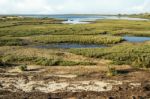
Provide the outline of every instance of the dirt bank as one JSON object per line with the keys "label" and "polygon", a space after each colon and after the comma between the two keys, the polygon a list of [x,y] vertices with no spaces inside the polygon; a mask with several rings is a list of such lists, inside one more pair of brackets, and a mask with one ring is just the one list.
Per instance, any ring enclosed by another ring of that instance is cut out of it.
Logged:
{"label": "dirt bank", "polygon": [[118,67],[118,69],[117,69],[119,73],[118,75],[112,77],[108,77],[103,67],[97,66],[92,66],[94,67],[89,66],[83,67],[84,66],[66,67],[35,67],[31,66],[29,70],[24,72],[19,72],[14,66],[13,68],[1,69],[0,78],[0,99],[13,99],[149,99],[150,97],[150,72],[147,70],[139,70],[123,66],[125,67],[124,68]]}

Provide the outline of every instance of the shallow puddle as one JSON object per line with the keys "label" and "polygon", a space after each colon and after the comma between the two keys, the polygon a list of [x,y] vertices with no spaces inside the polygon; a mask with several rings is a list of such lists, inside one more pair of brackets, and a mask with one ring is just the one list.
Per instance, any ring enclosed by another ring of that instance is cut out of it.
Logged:
{"label": "shallow puddle", "polygon": [[[49,49],[56,49],[54,48],[58,49],[61,48],[59,49],[63,49],[78,48],[104,48],[109,47],[109,46],[97,44],[85,44],[71,43],[53,43],[49,44],[44,44],[29,46],[34,48]],[[123,36],[123,39],[128,42],[136,42],[134,43],[138,42],[136,43],[141,42],[150,41],[150,37],[144,37],[130,36]]]}
{"label": "shallow puddle", "polygon": [[52,48],[61,48],[65,49],[74,48],[102,48],[107,47],[107,46],[95,44],[84,44],[70,43],[54,43],[50,44],[46,44],[33,46],[35,48],[43,48],[47,49]]}
{"label": "shallow puddle", "polygon": [[143,37],[131,36],[125,36],[123,37],[126,41],[131,42],[140,42],[149,41],[150,39],[150,37]]}

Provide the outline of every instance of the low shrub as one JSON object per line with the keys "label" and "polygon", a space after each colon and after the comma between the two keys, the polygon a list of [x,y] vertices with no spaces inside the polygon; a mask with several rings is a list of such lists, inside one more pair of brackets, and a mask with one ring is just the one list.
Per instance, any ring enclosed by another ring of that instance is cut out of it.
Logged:
{"label": "low shrub", "polygon": [[115,67],[109,66],[108,67],[107,76],[116,76],[118,73]]}
{"label": "low shrub", "polygon": [[22,71],[27,71],[27,65],[24,64],[24,65],[19,66],[19,69]]}
{"label": "low shrub", "polygon": [[141,68],[149,68],[150,66],[150,56],[140,56],[138,57],[133,61],[131,65],[134,67]]}

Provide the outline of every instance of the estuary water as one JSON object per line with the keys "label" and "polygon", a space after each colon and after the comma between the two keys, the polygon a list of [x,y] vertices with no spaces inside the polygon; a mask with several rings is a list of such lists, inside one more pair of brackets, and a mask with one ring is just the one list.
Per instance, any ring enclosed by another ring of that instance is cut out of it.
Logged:
{"label": "estuary water", "polygon": [[119,20],[117,19],[128,20],[147,20],[149,19],[136,18],[132,18],[123,16],[111,15],[66,15],[68,14],[64,15],[59,14],[57,15],[26,15],[26,17],[42,18],[53,18],[66,20],[62,22],[65,24],[86,24],[99,19],[114,19]]}
{"label": "estuary water", "polygon": [[[113,15],[115,16],[109,15],[29,15],[25,17],[43,18],[53,18],[66,20],[62,22],[65,24],[87,24],[91,22],[97,20],[110,19],[119,20],[117,19],[127,20],[131,20],[144,21],[148,21],[148,19],[137,18],[133,18],[122,16],[117,16]],[[34,47],[39,48],[48,48],[46,49],[53,48],[65,48],[63,49],[70,48],[104,48],[109,46],[100,45],[92,44],[84,44],[68,43],[53,43],[55,44],[50,44],[34,46]],[[128,42],[140,42],[149,41],[150,39],[150,37],[144,37],[128,36],[122,36],[124,39],[125,40]]]}

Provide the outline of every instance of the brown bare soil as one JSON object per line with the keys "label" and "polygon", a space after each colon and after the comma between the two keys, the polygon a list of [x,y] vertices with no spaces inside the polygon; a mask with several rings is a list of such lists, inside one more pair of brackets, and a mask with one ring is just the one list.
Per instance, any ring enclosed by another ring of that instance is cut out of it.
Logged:
{"label": "brown bare soil", "polygon": [[119,74],[115,76],[108,77],[106,74],[106,70],[105,66],[101,65],[103,66],[83,66],[65,67],[61,66],[55,67],[51,67],[29,66],[28,71],[22,72],[21,72],[16,68],[18,67],[1,68],[0,71],[1,71],[0,76],[0,99],[149,99],[150,97],[150,72],[149,70],[145,70],[135,69],[128,66],[121,66],[117,68],[117,70]]}

